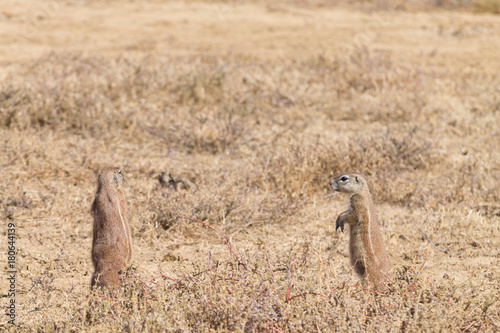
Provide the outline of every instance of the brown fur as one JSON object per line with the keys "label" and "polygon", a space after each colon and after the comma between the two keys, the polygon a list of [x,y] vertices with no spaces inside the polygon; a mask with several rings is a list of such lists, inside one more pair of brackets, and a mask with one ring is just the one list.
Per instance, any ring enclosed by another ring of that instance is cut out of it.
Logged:
{"label": "brown fur", "polygon": [[390,275],[391,264],[383,243],[381,235],[376,212],[366,179],[360,173],[344,172],[333,178],[330,182],[332,189],[345,193],[350,194],[350,206],[348,210],[340,214],[336,223],[336,229],[340,228],[343,232],[345,222],[350,225],[350,237],[349,248],[351,263],[356,273],[362,278],[364,283],[373,285],[376,289],[380,290],[384,288],[384,283]]}
{"label": "brown fur", "polygon": [[132,252],[130,230],[127,220],[127,211],[126,202],[122,186],[123,182],[123,177],[120,169],[114,168],[105,168],[99,173],[98,180],[98,186],[94,201],[92,205],[91,211],[94,218],[93,231],[93,241],[91,255],[95,271],[94,271],[91,282],[91,286],[106,287],[113,289],[119,286],[120,282],[119,275],[119,271],[131,261]]}

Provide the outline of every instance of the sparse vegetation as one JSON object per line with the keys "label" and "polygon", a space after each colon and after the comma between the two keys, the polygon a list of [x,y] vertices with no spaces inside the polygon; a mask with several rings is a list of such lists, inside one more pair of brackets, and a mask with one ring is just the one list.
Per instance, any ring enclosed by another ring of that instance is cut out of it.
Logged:
{"label": "sparse vegetation", "polygon": [[500,14],[500,1],[496,0],[479,0],[474,2],[474,6],[475,10],[479,12],[483,12],[495,14]]}
{"label": "sparse vegetation", "polygon": [[[16,222],[18,235],[17,331],[203,331],[286,332],[313,331],[500,332],[500,288],[498,284],[500,249],[500,178],[499,131],[500,80],[496,57],[483,58],[481,48],[497,47],[489,40],[477,39],[478,51],[466,67],[461,53],[418,52],[411,57],[403,50],[365,45],[343,54],[312,51],[308,54],[280,53],[270,58],[243,51],[178,54],[152,50],[94,55],[59,51],[46,54],[20,66],[10,66],[0,85],[0,220]],[[345,197],[333,196],[327,180],[344,169],[366,174],[383,226],[383,235],[394,266],[394,280],[384,295],[362,289],[348,264],[347,235],[334,232],[334,219],[345,207]],[[123,167],[135,253],[124,280],[125,288],[115,295],[90,293],[91,204],[98,170],[107,164]],[[245,10],[262,7],[278,26],[286,7],[313,16],[319,13],[301,3],[245,4]],[[475,28],[472,18],[460,36],[475,33],[493,37],[500,28],[500,21]],[[448,26],[434,30],[433,38],[424,42],[437,46],[446,38],[458,38]],[[463,2],[440,1],[433,8],[464,8]],[[419,22],[405,16],[401,29],[420,29]],[[256,29],[260,43],[278,42]],[[348,29],[363,27],[363,19],[353,17]],[[353,6],[384,9],[381,1]],[[223,19],[207,30],[225,24]],[[329,12],[333,6],[318,5]],[[0,325],[11,330],[3,318]],[[228,2],[232,9],[242,4]]]}

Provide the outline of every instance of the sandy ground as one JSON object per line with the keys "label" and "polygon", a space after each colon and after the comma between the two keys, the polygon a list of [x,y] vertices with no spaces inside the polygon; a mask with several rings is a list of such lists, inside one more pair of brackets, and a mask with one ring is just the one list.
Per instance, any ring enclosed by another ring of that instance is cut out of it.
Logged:
{"label": "sandy ground", "polygon": [[283,5],[263,6],[174,2],[110,1],[103,3],[95,1],[8,1],[2,5],[0,16],[0,41],[3,46],[0,52],[0,60],[3,65],[15,64],[34,59],[48,52],[71,51],[86,54],[107,54],[112,55],[154,52],[180,54],[245,54],[267,58],[282,58],[292,54],[300,56],[339,54],[363,43],[377,49],[393,51],[394,55],[404,61],[421,61],[431,55],[438,58],[437,64],[443,65],[443,58],[450,66],[458,62],[465,66],[480,66],[485,63],[497,67],[500,61],[497,53],[500,42],[498,16],[457,12],[385,12],[363,13],[345,9],[333,8],[295,7]]}

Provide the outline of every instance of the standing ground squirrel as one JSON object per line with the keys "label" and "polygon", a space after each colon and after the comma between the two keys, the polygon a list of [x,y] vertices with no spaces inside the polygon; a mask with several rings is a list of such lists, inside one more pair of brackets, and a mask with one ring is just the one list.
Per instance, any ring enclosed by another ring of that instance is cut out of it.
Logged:
{"label": "standing ground squirrel", "polygon": [[92,205],[91,212],[94,218],[93,231],[93,241],[91,255],[95,271],[94,271],[91,282],[91,286],[114,288],[120,285],[119,272],[125,265],[129,263],[132,255],[130,229],[127,220],[127,211],[126,202],[122,186],[123,182],[123,177],[121,169],[113,168],[105,168],[99,173],[97,190],[94,201]]}
{"label": "standing ground squirrel", "polygon": [[345,223],[350,224],[350,237],[349,248],[351,264],[354,268],[355,272],[363,279],[363,283],[372,284],[375,288],[379,290],[383,289],[385,280],[390,276],[390,262],[380,234],[378,221],[371,194],[366,180],[360,173],[344,172],[333,178],[329,183],[332,189],[336,191],[346,193],[350,195],[350,206],[348,210],[340,214],[336,221],[336,231],[339,227],[343,232]]}

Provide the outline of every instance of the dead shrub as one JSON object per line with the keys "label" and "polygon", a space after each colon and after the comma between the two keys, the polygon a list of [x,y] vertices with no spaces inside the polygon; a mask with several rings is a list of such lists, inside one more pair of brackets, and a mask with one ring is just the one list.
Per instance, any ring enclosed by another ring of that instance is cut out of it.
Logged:
{"label": "dead shrub", "polygon": [[257,168],[263,170],[264,177],[253,180],[257,184],[272,191],[285,192],[288,198],[293,200],[306,198],[315,192],[328,190],[328,180],[341,171],[352,171],[359,172],[368,176],[371,182],[373,191],[378,200],[399,203],[408,202],[412,190],[403,191],[399,188],[394,191],[387,191],[387,180],[402,177],[397,183],[403,183],[407,182],[406,174],[418,169],[425,170],[433,164],[433,152],[431,142],[422,138],[415,128],[401,136],[392,134],[388,131],[384,134],[359,138],[347,141],[341,140],[327,145],[319,143],[313,144],[292,144],[282,147],[277,152],[269,152],[261,157],[260,164]]}
{"label": "dead shrub", "polygon": [[[226,180],[216,179],[212,183],[202,185],[212,187],[210,194],[184,190],[175,191],[163,188],[154,189],[154,195],[149,204],[149,211],[152,212],[151,218],[153,222],[158,222],[164,229],[168,230],[174,227],[180,229],[185,236],[194,237],[193,231],[198,229],[189,226],[189,221],[180,221],[179,216],[191,217],[203,221],[208,221],[215,226],[226,232],[238,231],[242,228],[253,227],[267,223],[279,223],[299,208],[298,204],[283,196],[272,195],[257,188],[248,188],[241,185],[248,179],[234,179],[230,178]],[[247,170],[251,175],[252,170]]]}
{"label": "dead shrub", "polygon": [[454,202],[459,203],[464,202],[471,206],[486,202],[498,202],[500,199],[500,177],[491,171],[491,166],[476,158],[471,157],[460,162],[455,172],[451,174],[443,180],[443,188],[448,189],[447,193],[443,193],[444,200],[447,202]]}
{"label": "dead shrub", "polygon": [[163,125],[153,127],[148,130],[152,135],[161,139],[168,147],[186,150],[190,153],[195,153],[206,152],[214,154],[221,153],[229,153],[237,151],[239,146],[244,142],[245,136],[245,121],[229,112],[222,112],[219,110],[208,110],[205,112],[198,112],[189,117],[176,118],[165,121]]}
{"label": "dead shrub", "polygon": [[[445,283],[424,279],[419,275],[426,261],[419,267],[403,266],[396,271],[387,291],[379,294],[362,288],[332,274],[328,277],[314,272],[311,267],[317,263],[308,262],[304,270],[293,267],[298,258],[292,257],[284,269],[274,268],[266,251],[252,251],[244,254],[243,261],[210,258],[197,266],[192,273],[181,276],[163,274],[149,279],[133,274],[126,280],[129,287],[121,294],[111,297],[99,295],[92,298],[92,306],[85,311],[75,311],[69,320],[61,323],[59,329],[72,325],[86,327],[85,321],[77,321],[85,314],[92,319],[90,325],[116,325],[134,330],[141,329],[149,331],[167,327],[198,332],[210,330],[255,331],[283,330],[293,332],[322,330],[357,330],[384,331],[393,329],[395,324],[399,329],[411,331],[426,330],[448,330],[458,327],[465,331],[468,327],[485,328],[495,324],[492,320],[498,313],[493,300],[473,289],[460,291],[451,281]],[[450,311],[450,305],[455,309],[472,309],[474,316],[460,316],[458,311]],[[308,281],[323,281],[328,279],[330,284],[312,284]],[[452,320],[442,321],[443,315]],[[462,297],[461,292],[467,293],[468,297]],[[115,318],[111,323],[107,318]],[[361,317],[358,313],[367,314]]]}

